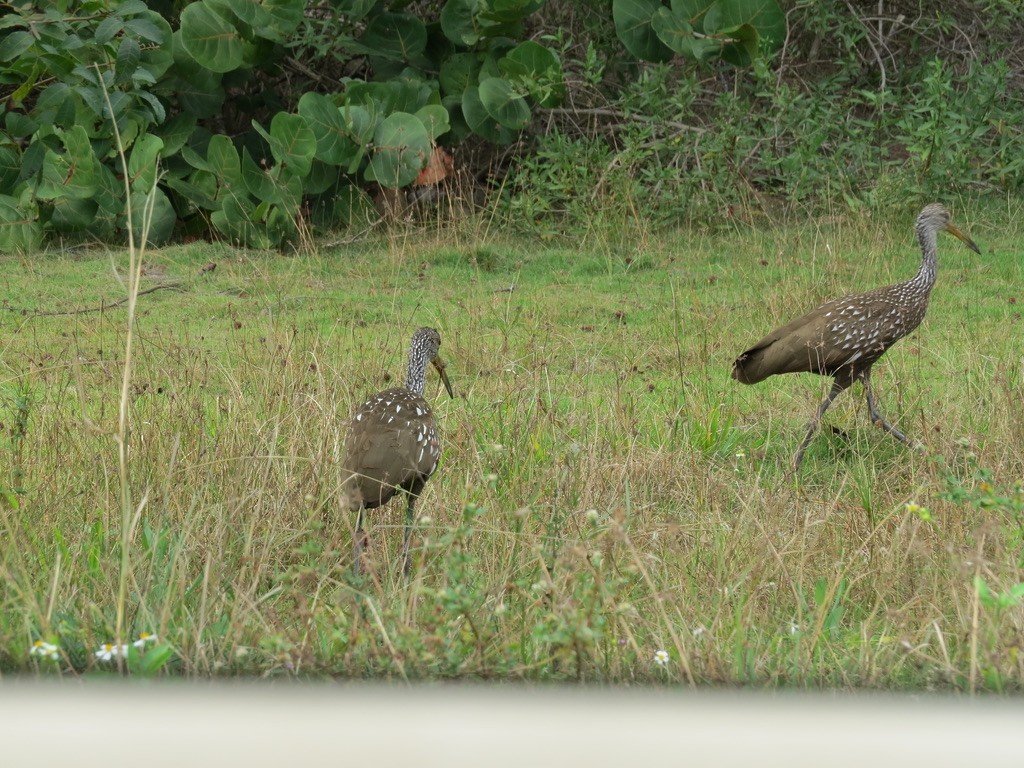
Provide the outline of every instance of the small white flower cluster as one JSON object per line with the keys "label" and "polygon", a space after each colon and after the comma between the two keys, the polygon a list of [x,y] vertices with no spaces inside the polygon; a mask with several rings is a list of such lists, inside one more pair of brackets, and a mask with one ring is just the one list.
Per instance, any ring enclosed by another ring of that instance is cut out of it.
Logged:
{"label": "small white flower cluster", "polygon": [[[126,657],[129,651],[129,646],[126,644],[119,645],[111,643],[107,643],[100,646],[98,650],[94,652],[94,656],[101,661],[110,661],[119,656]],[[157,638],[155,634],[144,632],[131,644],[136,648],[142,650],[147,643],[156,642]]]}
{"label": "small white flower cluster", "polygon": [[654,655],[654,662],[660,666],[665,666],[670,662],[670,657],[666,650],[657,650]]}
{"label": "small white flower cluster", "polygon": [[94,654],[97,659],[103,661],[109,661],[119,656],[126,656],[128,652],[128,645],[119,645],[108,643],[102,645]]}
{"label": "small white flower cluster", "polygon": [[58,660],[59,656],[59,649],[57,645],[41,640],[37,640],[33,644],[29,652],[31,656],[37,656],[43,658],[47,658],[51,660]]}

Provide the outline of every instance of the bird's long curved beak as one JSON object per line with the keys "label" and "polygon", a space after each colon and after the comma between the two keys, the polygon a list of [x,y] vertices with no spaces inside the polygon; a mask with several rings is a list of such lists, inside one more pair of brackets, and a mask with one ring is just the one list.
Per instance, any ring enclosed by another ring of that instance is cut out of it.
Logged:
{"label": "bird's long curved beak", "polygon": [[449,396],[454,399],[453,390],[446,372],[445,364],[443,362],[440,357],[435,356],[432,361],[433,365],[437,370]]}
{"label": "bird's long curved beak", "polygon": [[958,238],[976,253],[981,254],[980,248],[975,244],[973,240],[951,223],[947,223],[944,230]]}

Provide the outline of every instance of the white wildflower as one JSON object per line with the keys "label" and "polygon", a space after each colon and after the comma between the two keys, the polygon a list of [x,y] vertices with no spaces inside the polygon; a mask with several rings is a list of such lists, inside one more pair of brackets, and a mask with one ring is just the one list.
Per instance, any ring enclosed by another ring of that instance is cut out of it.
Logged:
{"label": "white wildflower", "polygon": [[133,646],[140,649],[144,648],[149,643],[157,642],[157,635],[149,632],[142,632],[138,639],[133,642]]}
{"label": "white wildflower", "polygon": [[110,661],[119,656],[126,656],[128,652],[128,645],[120,645],[107,643],[100,646],[98,650],[94,652],[94,656],[101,661]]}
{"label": "white wildflower", "polygon": [[57,645],[41,640],[36,640],[33,644],[29,652],[31,656],[37,656],[43,658],[48,658],[56,661],[59,657],[59,650]]}

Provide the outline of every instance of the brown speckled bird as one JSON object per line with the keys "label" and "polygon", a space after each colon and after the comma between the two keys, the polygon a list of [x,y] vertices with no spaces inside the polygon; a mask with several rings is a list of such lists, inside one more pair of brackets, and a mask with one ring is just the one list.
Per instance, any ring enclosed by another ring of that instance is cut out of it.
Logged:
{"label": "brown speckled bird", "polygon": [[810,372],[834,378],[832,389],[808,425],[807,432],[794,457],[794,469],[799,467],[804,453],[819,425],[822,417],[835,398],[856,380],[862,381],[872,422],[909,446],[909,439],[879,414],[870,383],[871,367],[892,345],[918,327],[924,317],[937,274],[937,234],[941,229],[959,238],[976,252],[981,252],[975,243],[951,223],[948,210],[942,204],[934,203],[925,207],[917,217],[916,230],[922,253],[921,265],[916,275],[907,281],[827,302],[808,314],[778,329],[741,354],[734,363],[731,377],[745,384],[753,384],[777,373]]}
{"label": "brown speckled bird", "polygon": [[437,330],[423,326],[414,333],[410,348],[405,386],[389,389],[379,393],[362,404],[353,415],[346,444],[344,466],[347,476],[344,485],[350,508],[358,511],[354,545],[354,565],[358,573],[366,536],[362,526],[364,510],[379,507],[388,501],[401,489],[408,497],[403,545],[403,569],[407,574],[410,564],[408,551],[415,503],[424,486],[436,469],[440,455],[440,444],[436,421],[429,404],[423,397],[428,362],[436,368],[449,395],[454,397],[444,365],[438,354],[441,340]]}

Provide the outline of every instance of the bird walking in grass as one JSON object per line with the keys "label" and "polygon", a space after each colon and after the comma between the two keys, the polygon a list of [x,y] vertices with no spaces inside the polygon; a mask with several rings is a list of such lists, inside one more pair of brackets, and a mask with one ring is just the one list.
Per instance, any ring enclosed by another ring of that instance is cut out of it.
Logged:
{"label": "bird walking in grass", "polygon": [[441,339],[435,328],[422,327],[415,331],[410,347],[405,385],[380,392],[362,404],[354,413],[346,442],[344,468],[346,475],[344,486],[350,508],[358,511],[354,545],[354,569],[359,573],[362,551],[367,541],[363,526],[364,511],[384,505],[400,490],[408,496],[403,543],[403,571],[408,575],[410,567],[409,544],[416,500],[437,467],[441,451],[436,419],[424,395],[427,365],[432,364],[438,372],[449,396],[454,397],[444,364],[438,355]]}
{"label": "bird walking in grass", "polygon": [[915,227],[922,253],[921,264],[916,274],[907,281],[827,302],[811,312],[776,330],[742,353],[733,364],[732,377],[743,384],[753,384],[775,374],[809,372],[834,378],[831,390],[808,425],[807,432],[794,457],[793,470],[799,468],[802,458],[826,411],[838,395],[858,380],[863,384],[871,421],[903,443],[911,445],[909,438],[880,415],[871,387],[870,374],[873,364],[895,343],[918,327],[925,315],[937,274],[937,233],[944,230],[961,240],[979,255],[978,245],[951,223],[949,211],[939,203],[926,205],[918,216]]}

